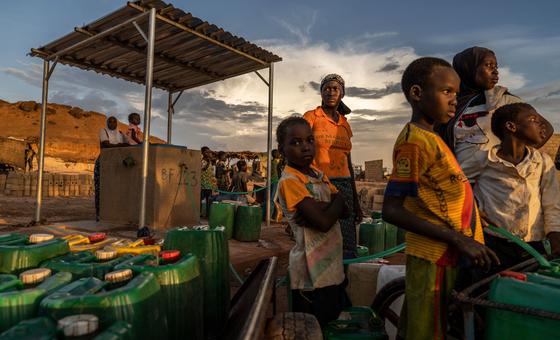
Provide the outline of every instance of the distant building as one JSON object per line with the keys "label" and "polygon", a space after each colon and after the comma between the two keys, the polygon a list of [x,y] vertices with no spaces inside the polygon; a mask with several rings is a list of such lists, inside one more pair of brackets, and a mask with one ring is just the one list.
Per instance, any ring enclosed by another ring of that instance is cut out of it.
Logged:
{"label": "distant building", "polygon": [[381,158],[380,160],[376,160],[368,161],[365,162],[365,181],[383,181],[384,179],[384,174],[383,161]]}

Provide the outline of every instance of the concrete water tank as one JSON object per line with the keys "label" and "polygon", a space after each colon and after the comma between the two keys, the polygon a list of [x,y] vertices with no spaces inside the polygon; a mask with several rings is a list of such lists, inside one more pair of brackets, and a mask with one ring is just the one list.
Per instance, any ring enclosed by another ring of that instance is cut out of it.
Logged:
{"label": "concrete water tank", "polygon": [[[194,225],[199,222],[200,210],[200,184],[201,156],[199,150],[190,150],[185,147],[171,145],[160,144],[149,147],[146,207],[146,225],[155,229],[168,229],[173,227]],[[100,160],[100,221],[121,224],[138,224],[139,219],[142,170],[142,145],[126,147],[102,149]]]}

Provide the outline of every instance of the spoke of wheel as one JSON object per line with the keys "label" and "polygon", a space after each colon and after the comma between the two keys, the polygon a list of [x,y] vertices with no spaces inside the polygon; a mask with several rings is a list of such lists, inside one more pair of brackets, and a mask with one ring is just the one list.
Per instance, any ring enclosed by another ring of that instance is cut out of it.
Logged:
{"label": "spoke of wheel", "polygon": [[385,314],[385,318],[391,322],[395,327],[398,327],[399,316],[392,310],[390,308],[386,308],[388,309],[383,313]]}

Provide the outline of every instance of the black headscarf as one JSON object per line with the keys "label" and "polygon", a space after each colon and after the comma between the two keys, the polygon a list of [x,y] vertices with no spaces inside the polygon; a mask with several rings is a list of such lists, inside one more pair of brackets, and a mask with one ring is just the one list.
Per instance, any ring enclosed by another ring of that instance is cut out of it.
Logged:
{"label": "black headscarf", "polygon": [[[321,81],[320,90],[322,93],[322,89],[325,84],[331,81],[334,81],[340,84],[342,89],[342,95],[346,94],[345,93],[345,82],[343,78],[339,75],[337,74],[327,74]],[[337,110],[340,114],[344,116],[350,113],[351,113],[351,109],[347,106],[341,101],[338,106]]]}
{"label": "black headscarf", "polygon": [[[476,46],[467,49],[455,55],[453,59],[453,67],[458,74],[461,80],[460,91],[458,98],[458,102],[465,97],[470,97],[484,92],[486,90],[476,85],[476,75],[477,69],[483,62],[485,57],[491,55],[495,57],[495,53],[491,50],[486,48]],[[458,108],[462,105],[459,103]]]}
{"label": "black headscarf", "polygon": [[455,145],[454,128],[455,124],[460,118],[467,107],[478,95],[484,95],[485,89],[476,85],[476,75],[477,69],[483,62],[485,57],[489,55],[495,56],[495,54],[491,49],[476,46],[466,49],[454,56],[453,61],[453,67],[458,74],[461,80],[460,87],[460,91],[457,98],[456,116],[445,124],[439,124],[434,128],[453,151]]}

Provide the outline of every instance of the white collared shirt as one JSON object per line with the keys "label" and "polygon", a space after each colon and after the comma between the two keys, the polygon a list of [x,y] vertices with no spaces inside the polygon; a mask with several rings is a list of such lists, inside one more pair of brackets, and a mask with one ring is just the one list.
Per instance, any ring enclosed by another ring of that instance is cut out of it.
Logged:
{"label": "white collared shirt", "polygon": [[100,142],[108,141],[111,144],[119,144],[126,143],[125,138],[125,137],[118,129],[112,130],[111,130],[107,128],[101,128],[99,132],[99,136]]}
{"label": "white collared shirt", "polygon": [[501,146],[497,145],[487,151],[481,151],[475,156],[480,164],[480,172],[476,174],[475,179],[474,193],[479,206],[479,210],[485,214],[492,223],[511,232],[527,242],[544,240],[549,232],[560,232],[560,191],[554,163],[549,156],[531,147],[527,147],[527,155],[519,164],[515,165],[500,158],[497,153]]}

